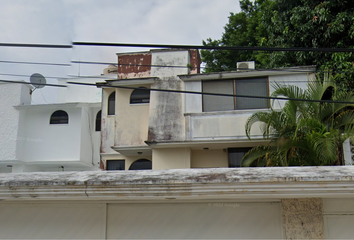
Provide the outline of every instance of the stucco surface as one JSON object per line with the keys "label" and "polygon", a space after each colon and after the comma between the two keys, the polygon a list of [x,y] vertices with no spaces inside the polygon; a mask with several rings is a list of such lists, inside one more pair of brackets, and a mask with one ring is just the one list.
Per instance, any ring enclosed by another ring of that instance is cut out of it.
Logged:
{"label": "stucco surface", "polygon": [[46,200],[75,199],[99,200],[103,199],[122,200],[165,200],[171,198],[180,200],[223,199],[262,199],[269,198],[273,199],[292,198],[324,198],[353,197],[354,189],[353,183],[354,167],[332,167],[302,167],[280,168],[240,168],[188,169],[160,170],[92,172],[69,172],[35,173],[6,173],[0,174],[0,199],[12,199],[25,200],[42,199]]}
{"label": "stucco surface", "polygon": [[204,169],[180,169],[158,170],[128,171],[107,172],[103,171],[71,172],[47,172],[25,173],[6,173],[0,174],[0,186],[30,186],[53,185],[113,185],[136,184],[162,184],[185,183],[255,183],[298,182],[349,182],[354,183],[354,167],[350,166],[331,166],[327,167],[295,167],[273,168],[226,168]]}
{"label": "stucco surface", "polygon": [[322,199],[282,199],[283,217],[283,223],[286,239],[324,239],[324,233],[323,208]]}
{"label": "stucco surface", "polygon": [[21,84],[0,84],[0,103],[1,101],[0,110],[0,161],[8,161],[17,160],[17,144],[22,143],[23,141],[23,136],[19,136],[20,118],[20,112],[12,106],[27,104],[31,103],[30,102],[29,91],[29,87]]}

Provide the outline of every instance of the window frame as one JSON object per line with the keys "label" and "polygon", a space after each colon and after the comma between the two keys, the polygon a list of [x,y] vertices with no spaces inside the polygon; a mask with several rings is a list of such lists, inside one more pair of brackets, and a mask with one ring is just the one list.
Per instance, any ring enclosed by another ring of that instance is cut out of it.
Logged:
{"label": "window frame", "polygon": [[95,131],[97,132],[101,131],[102,115],[102,110],[99,110],[96,115],[95,122]]}
{"label": "window frame", "polygon": [[[110,160],[106,160],[106,171],[125,171],[125,160],[123,159],[108,159]],[[108,163],[112,163],[114,162],[118,162],[123,163],[124,168],[122,169],[109,169],[109,165],[111,165]]]}
{"label": "window frame", "polygon": [[108,96],[107,101],[107,115],[109,116],[113,116],[115,115],[116,99],[116,92],[114,91]]}
{"label": "window frame", "polygon": [[[141,86],[138,88],[133,90],[131,94],[130,95],[130,104],[149,104],[150,102],[151,91],[150,89],[146,87]],[[134,97],[134,92],[137,96],[137,91],[138,93],[140,89],[140,91],[142,90],[148,92],[148,98],[144,97],[146,95],[142,94],[141,95],[140,97],[139,94],[137,98],[135,95],[135,97],[133,100],[132,97]],[[149,99],[148,100],[148,101],[145,100]]]}
{"label": "window frame", "polygon": [[[143,159],[134,160],[136,161],[132,162],[130,166],[129,165],[129,170],[152,170],[152,162],[151,160],[142,158]],[[151,164],[151,168],[137,169],[132,169],[132,167],[133,167],[135,163],[139,163],[143,161],[149,161]]]}
{"label": "window frame", "polygon": [[[67,112],[63,110],[57,110],[55,111],[51,114],[49,124],[52,125],[56,125],[61,124],[59,125],[65,124],[69,124],[69,116]],[[64,115],[58,115],[58,113],[64,113]],[[52,115],[56,115],[55,114],[59,116],[54,116]]]}
{"label": "window frame", "polygon": [[[229,148],[227,149],[228,155],[228,167],[231,168],[237,168],[241,167],[241,161],[244,155],[254,147],[236,147],[234,148]],[[237,153],[244,153],[242,157],[239,161],[239,166],[231,166],[231,159],[230,155],[234,152],[230,152],[233,151]]]}
{"label": "window frame", "polygon": [[[204,83],[212,82],[227,81],[232,81],[233,89],[233,95],[238,95],[236,94],[237,88],[237,81],[244,80],[260,79],[264,79],[265,80],[266,88],[265,90],[268,97],[270,95],[269,76],[260,76],[258,77],[236,78],[232,78],[215,80],[202,80],[201,83],[202,92],[206,91],[205,90]],[[218,110],[206,111],[204,101],[205,103],[205,96],[207,95],[202,95],[202,112],[207,112],[226,111],[239,111],[246,110],[265,109],[269,109],[271,105],[270,99],[267,99],[267,106],[263,108],[238,108],[237,105],[237,97],[227,97],[229,98],[233,98],[233,105],[234,105],[233,109],[229,110]]]}

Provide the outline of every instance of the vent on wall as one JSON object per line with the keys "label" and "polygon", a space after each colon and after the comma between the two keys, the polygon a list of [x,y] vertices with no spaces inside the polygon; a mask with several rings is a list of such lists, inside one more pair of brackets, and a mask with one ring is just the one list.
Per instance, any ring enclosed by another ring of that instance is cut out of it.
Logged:
{"label": "vent on wall", "polygon": [[255,62],[253,61],[249,61],[245,62],[237,62],[237,71],[250,70],[254,70],[255,68]]}

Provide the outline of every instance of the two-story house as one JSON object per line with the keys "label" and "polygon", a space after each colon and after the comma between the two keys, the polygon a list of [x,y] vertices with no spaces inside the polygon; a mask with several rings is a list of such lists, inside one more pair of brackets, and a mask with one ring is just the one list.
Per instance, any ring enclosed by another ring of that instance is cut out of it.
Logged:
{"label": "two-story house", "polygon": [[[294,84],[305,88],[308,80],[315,68],[305,67],[285,68],[277,71],[273,70],[255,71],[253,62],[248,62],[250,69],[231,72],[227,72],[204,74],[199,73],[199,56],[197,50],[170,50],[154,50],[142,53],[118,54],[118,80],[109,80],[99,84],[103,88],[102,107],[102,141],[101,150],[102,168],[107,170],[118,169],[123,170],[143,168],[155,169],[208,168],[233,167],[240,166],[241,157],[251,148],[265,143],[259,131],[255,128],[252,134],[252,142],[247,138],[245,132],[245,124],[248,117],[256,111],[267,111],[273,103],[273,108],[280,108],[284,102],[279,100],[273,102],[268,99],[252,98],[252,96],[268,97],[272,92],[274,83]],[[251,96],[249,97],[215,96],[200,93],[213,93]]]}
{"label": "two-story house", "polygon": [[[194,50],[154,50],[142,53],[118,54],[118,78],[98,82],[102,90],[102,113],[101,124],[94,125],[99,108],[93,108],[91,128],[101,126],[101,169],[127,171],[99,171],[4,173],[0,175],[0,239],[325,239],[351,239],[354,234],[351,224],[354,219],[354,182],[352,166],[253,168],[229,168],[239,166],[239,160],[248,148],[264,142],[258,131],[251,132],[255,140],[251,141],[246,138],[244,127],[247,117],[255,111],[266,111],[271,104],[279,108],[283,102],[249,99],[232,96],[220,96],[201,94],[218,92],[232,95],[267,96],[272,93],[272,82],[297,84],[305,87],[312,68],[291,68],[278,71],[259,71],[250,69],[236,72],[200,74],[198,70],[199,62],[198,52]],[[79,111],[70,111],[61,107],[43,108],[46,127],[52,127],[50,121],[52,114],[59,110],[67,112],[70,125],[71,114],[83,116],[89,112],[88,106],[75,106]],[[53,137],[60,136],[70,143],[72,134],[67,131],[71,126],[54,124],[54,128],[62,131],[51,132]],[[1,152],[1,157],[10,155],[13,163],[18,162],[14,153],[19,142],[8,143],[10,152]],[[16,117],[24,113],[21,107],[5,109],[17,110],[8,115]],[[66,118],[54,114],[53,122],[67,122]],[[10,132],[0,127],[0,133],[18,137],[17,132]],[[4,121],[9,128],[16,129],[16,122]],[[54,141],[56,149],[66,143]],[[80,150],[88,152],[92,149],[87,145]],[[153,171],[128,171],[153,168]],[[56,155],[61,157],[63,153],[53,150]],[[73,93],[84,91],[80,86]],[[9,104],[21,105],[18,101]],[[29,100],[25,96],[21,101]]]}

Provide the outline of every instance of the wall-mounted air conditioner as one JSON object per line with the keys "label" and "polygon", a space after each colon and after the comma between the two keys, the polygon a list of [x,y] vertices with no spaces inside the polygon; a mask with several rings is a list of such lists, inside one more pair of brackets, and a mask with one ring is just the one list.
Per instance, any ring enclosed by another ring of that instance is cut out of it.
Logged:
{"label": "wall-mounted air conditioner", "polygon": [[354,147],[350,140],[351,139],[347,139],[343,144],[344,158],[344,164],[347,165],[353,165],[354,163]]}
{"label": "wall-mounted air conditioner", "polygon": [[255,68],[255,62],[253,61],[249,61],[245,62],[237,62],[237,71],[248,70],[254,70]]}

